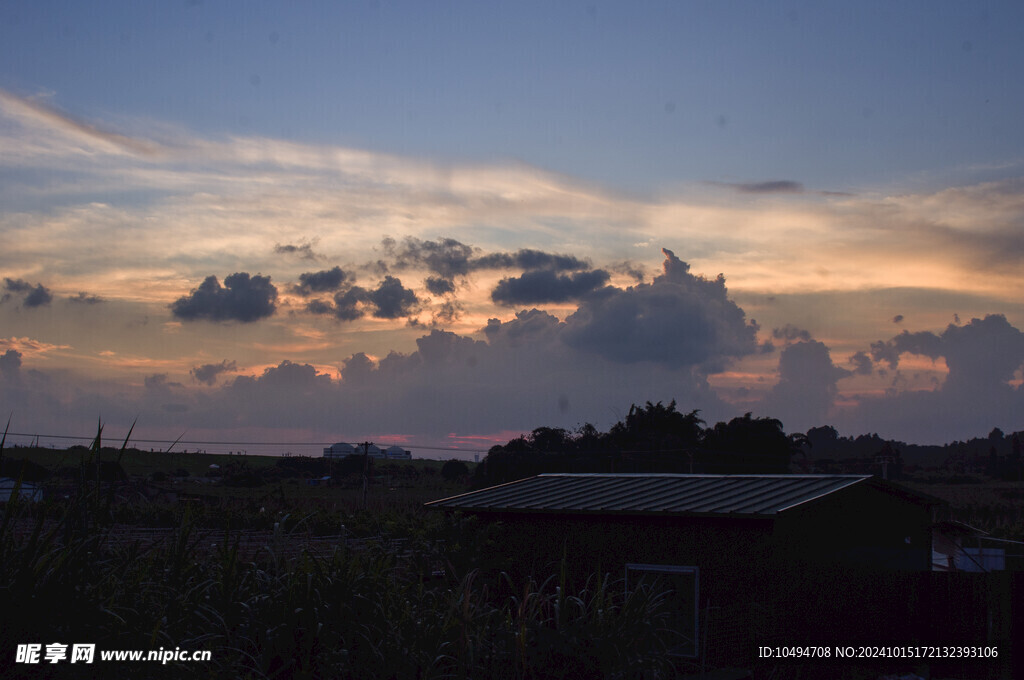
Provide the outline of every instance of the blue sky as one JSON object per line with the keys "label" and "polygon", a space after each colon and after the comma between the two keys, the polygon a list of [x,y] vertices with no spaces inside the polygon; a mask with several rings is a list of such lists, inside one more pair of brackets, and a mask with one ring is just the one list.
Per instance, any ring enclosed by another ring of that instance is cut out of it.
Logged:
{"label": "blue sky", "polygon": [[[1024,428],[1019,349],[1024,294],[1024,136],[1021,131],[1024,8],[1016,3],[533,3],[7,2],[0,9],[0,326],[4,403],[33,403],[11,421],[37,432],[76,430],[100,416],[117,428],[138,416],[153,435],[319,441],[362,437],[474,447],[541,425],[610,424],[634,402],[674,398],[714,420],[749,410],[782,418],[790,431],[832,421],[845,434],[873,431],[920,442]],[[522,394],[550,394],[526,408]]]}
{"label": "blue sky", "polygon": [[17,94],[51,93],[54,105],[83,117],[136,125],[148,118],[209,135],[253,135],[452,160],[517,160],[618,187],[648,192],[681,182],[791,179],[825,190],[850,191],[896,181],[940,182],[977,166],[1020,162],[1019,113],[1024,105],[1016,67],[1024,63],[1023,10],[1015,3],[677,3],[450,3],[306,2],[293,6],[273,2],[181,3],[46,3],[5,3],[1,32],[4,88]]}

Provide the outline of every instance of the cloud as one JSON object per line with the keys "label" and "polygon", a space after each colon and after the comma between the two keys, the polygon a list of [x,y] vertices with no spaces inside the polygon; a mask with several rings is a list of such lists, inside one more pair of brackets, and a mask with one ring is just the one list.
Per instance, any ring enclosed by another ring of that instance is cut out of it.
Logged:
{"label": "cloud", "polygon": [[164,392],[168,391],[172,388],[180,388],[184,386],[181,383],[169,380],[169,376],[165,373],[148,375],[144,379],[144,387],[148,390],[160,392]]}
{"label": "cloud", "polygon": [[1003,315],[988,315],[982,319],[974,318],[968,324],[961,326],[951,324],[939,335],[928,332],[910,333],[906,331],[886,342],[872,344],[873,356],[884,358],[895,369],[902,354],[919,354],[933,359],[944,358],[949,372],[942,390],[966,389],[971,390],[988,386],[1005,385],[1012,379],[1015,372],[1024,362],[1024,333],[1011,325]]}
{"label": "cloud", "polygon": [[943,356],[943,341],[941,337],[929,331],[915,332],[904,331],[888,341],[879,341],[871,344],[871,356],[874,361],[888,363],[891,369],[897,369],[901,354],[916,354],[925,356],[933,359],[937,359]]}
{"label": "cloud", "polygon": [[338,320],[345,321],[351,321],[361,318],[364,314],[363,304],[368,301],[368,291],[362,287],[354,286],[348,290],[337,294],[334,298],[334,307],[322,302],[315,306],[311,304],[306,307],[311,311],[317,313],[333,313]]}
{"label": "cloud", "polygon": [[[383,239],[382,245],[387,255],[392,257],[395,269],[406,269],[419,266],[436,275],[424,280],[428,291],[437,296],[453,293],[456,289],[455,279],[465,279],[474,271],[509,269],[522,269],[531,272],[553,272],[586,270],[590,268],[589,262],[570,255],[554,254],[534,249],[523,249],[513,252],[497,252],[482,254],[482,249],[465,244],[453,238],[426,240],[408,237],[400,243],[390,238]],[[564,292],[574,288],[582,290],[588,286],[596,287],[595,280],[602,277],[607,281],[608,273],[601,273],[583,277],[555,277],[550,275],[524,276],[519,280],[507,279],[501,282],[491,298],[500,304],[534,304],[542,301],[543,295],[539,295],[540,288],[547,284],[554,286],[551,294],[561,301],[578,297],[582,292],[572,294],[566,297]],[[535,291],[539,294],[532,295],[527,291]]]}
{"label": "cloud", "polygon": [[304,243],[300,245],[288,244],[276,244],[273,251],[278,254],[292,255],[296,255],[305,260],[318,260],[322,257],[313,251],[313,243]]}
{"label": "cloud", "polygon": [[88,145],[110,153],[125,153],[134,155],[151,156],[159,152],[159,147],[154,143],[137,139],[107,130],[88,122],[83,121],[36,100],[19,97],[0,89],[0,108],[10,116],[30,125],[40,125],[53,128]]}
{"label": "cloud", "polygon": [[314,293],[329,292],[337,290],[351,277],[336,265],[333,269],[315,272],[302,273],[299,278],[299,284],[293,289],[301,295],[306,296]]}
{"label": "cloud", "polygon": [[606,285],[611,275],[602,269],[583,272],[576,272],[569,275],[559,274],[552,270],[527,271],[519,277],[502,279],[491,293],[491,299],[497,304],[509,306],[565,302],[579,299]]}
{"label": "cloud", "polygon": [[773,338],[787,342],[808,341],[812,339],[810,332],[799,328],[791,324],[787,324],[782,327],[773,329],[772,334]]}
{"label": "cloud", "polygon": [[693,366],[709,372],[716,372],[732,359],[751,354],[757,350],[756,322],[746,322],[744,311],[729,298],[723,276],[710,280],[689,274],[689,265],[676,257],[672,251],[664,250],[663,273],[650,284],[641,284],[624,290],[610,289],[606,293],[589,297],[566,320],[565,341],[574,348],[594,353],[618,362],[631,363],[646,361],[675,366]]}
{"label": "cloud", "polygon": [[85,304],[92,305],[100,303],[104,301],[101,297],[89,294],[81,290],[77,295],[67,297],[69,302],[80,304]]}
{"label": "cloud", "polygon": [[901,323],[904,319],[904,316],[901,314],[897,314],[892,319],[893,323],[897,324]]}
{"label": "cloud", "polygon": [[45,287],[40,283],[34,285],[23,280],[17,279],[5,278],[5,290],[8,292],[4,294],[3,299],[5,301],[10,298],[12,294],[25,294],[22,300],[23,306],[27,308],[34,308],[49,305],[53,299],[52,294],[49,289]]}
{"label": "cloud", "polygon": [[471,265],[473,269],[488,269],[519,268],[528,270],[573,271],[589,269],[590,263],[570,255],[548,253],[533,249],[520,249],[511,253],[494,253],[480,257],[472,261]]}
{"label": "cloud", "polygon": [[408,316],[415,311],[419,300],[413,291],[404,287],[399,279],[391,276],[385,276],[378,288],[367,293],[366,300],[376,308],[371,312],[375,318],[390,319],[395,319]]}
{"label": "cloud", "polygon": [[16,350],[12,349],[7,349],[0,357],[0,374],[7,376],[16,376],[20,370],[22,359],[22,354]]}
{"label": "cloud", "polygon": [[1009,323],[1003,315],[989,315],[982,318],[974,318],[964,326],[950,324],[942,333],[905,331],[889,340],[872,343],[872,359],[888,363],[891,368],[896,369],[905,355],[919,355],[936,360],[943,359],[949,373],[937,388],[909,390],[875,398],[862,398],[856,408],[847,413],[843,423],[853,431],[869,428],[886,436],[900,436],[912,441],[940,443],[982,435],[996,425],[1010,431],[1021,428],[1020,414],[1024,406],[1024,391],[1009,383],[1024,364],[1024,333]]}
{"label": "cloud", "polygon": [[6,290],[12,293],[26,293],[32,291],[33,285],[26,281],[18,279],[5,278],[5,290]]}
{"label": "cloud", "polygon": [[716,185],[731,188],[740,193],[759,194],[767,194],[782,193],[786,194],[801,193],[805,192],[802,184],[798,182],[790,180],[774,180],[754,183],[735,183],[713,182]]}
{"label": "cloud", "polygon": [[215,275],[208,276],[199,287],[186,296],[180,298],[170,306],[174,317],[188,321],[204,319],[212,321],[230,321],[251,322],[271,316],[276,309],[277,290],[271,283],[270,277],[239,272],[226,277],[222,287]]}
{"label": "cloud", "polygon": [[763,412],[781,420],[789,431],[801,431],[827,422],[838,392],[838,380],[851,376],[853,372],[837,366],[832,362],[829,349],[824,343],[815,340],[801,339],[784,347],[780,355],[778,369],[779,380],[762,402]]}
{"label": "cloud", "polygon": [[477,250],[452,238],[444,238],[436,240],[422,240],[411,236],[406,238],[399,244],[394,239],[386,238],[382,243],[386,253],[394,258],[396,267],[401,269],[416,266],[425,266],[428,270],[449,281],[457,277],[465,277],[471,270],[470,259]]}
{"label": "cloud", "polygon": [[873,363],[871,358],[865,351],[859,351],[849,357],[849,363],[855,367],[852,370],[855,375],[871,375],[873,371]]}
{"label": "cloud", "polygon": [[433,325],[445,325],[454,323],[460,318],[464,310],[460,304],[454,301],[448,301],[441,304],[437,309],[434,314],[432,321]]}
{"label": "cloud", "polygon": [[376,289],[370,290],[356,285],[335,294],[332,304],[322,300],[314,300],[306,305],[307,311],[316,314],[332,314],[341,321],[353,321],[367,314],[379,319],[396,319],[411,316],[419,310],[420,301],[413,290],[405,288],[397,277],[386,275]]}
{"label": "cloud", "polygon": [[232,361],[224,360],[216,364],[206,364],[193,368],[190,373],[196,381],[209,386],[214,385],[219,375],[228,372],[234,372],[237,368],[236,362]]}
{"label": "cloud", "polygon": [[439,277],[429,277],[425,279],[424,284],[429,292],[436,296],[441,296],[453,293],[456,291],[454,283],[447,279]]}
{"label": "cloud", "polygon": [[23,300],[23,305],[28,308],[32,308],[49,305],[53,298],[49,290],[39,283]]}

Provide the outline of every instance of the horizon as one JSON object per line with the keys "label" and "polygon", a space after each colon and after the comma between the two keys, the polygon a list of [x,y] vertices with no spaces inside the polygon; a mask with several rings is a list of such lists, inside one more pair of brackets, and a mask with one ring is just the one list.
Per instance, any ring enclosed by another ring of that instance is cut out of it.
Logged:
{"label": "horizon", "polygon": [[493,7],[452,1],[428,8],[410,2],[309,3],[298,9],[257,2],[143,7],[117,1],[42,6],[18,0],[0,8],[0,402],[13,432],[92,437],[100,419],[107,439],[121,442],[134,421],[139,441],[334,443],[365,440],[474,454],[540,427],[612,426],[635,403],[672,401],[714,423],[747,413],[779,419],[788,433],[831,424],[843,436],[876,433],[883,438],[930,446],[1024,428],[1024,135],[1017,120],[1024,104],[1015,66],[1024,62],[1023,7],[1011,2],[863,4],[854,8],[754,5],[739,11],[709,4],[597,2]]}

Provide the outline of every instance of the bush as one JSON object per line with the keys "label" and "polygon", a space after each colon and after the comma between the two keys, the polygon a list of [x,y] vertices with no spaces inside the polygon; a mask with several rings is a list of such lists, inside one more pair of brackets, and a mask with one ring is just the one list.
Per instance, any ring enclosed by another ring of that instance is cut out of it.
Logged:
{"label": "bush", "polygon": [[456,459],[452,459],[444,463],[441,469],[441,476],[447,481],[455,481],[469,476],[469,468],[465,462]]}

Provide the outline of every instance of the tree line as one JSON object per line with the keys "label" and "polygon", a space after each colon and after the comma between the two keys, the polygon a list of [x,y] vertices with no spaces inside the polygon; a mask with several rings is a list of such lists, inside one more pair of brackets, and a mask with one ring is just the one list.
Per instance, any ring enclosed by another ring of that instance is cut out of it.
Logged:
{"label": "tree line", "polygon": [[589,423],[574,429],[540,427],[503,445],[493,446],[474,472],[473,486],[479,487],[508,482],[538,474],[555,472],[602,473],[662,472],[732,474],[779,474],[789,472],[791,459],[802,452],[807,438],[802,434],[787,435],[780,420],[768,417],[754,417],[749,413],[708,427],[697,409],[686,413],[678,411],[674,400],[667,404],[647,402],[643,406],[632,405],[626,417],[602,433]]}

